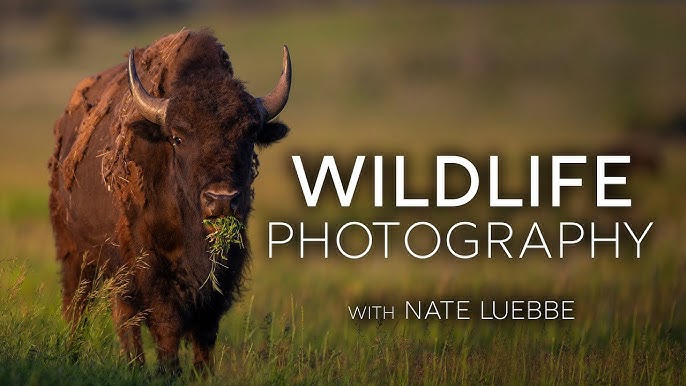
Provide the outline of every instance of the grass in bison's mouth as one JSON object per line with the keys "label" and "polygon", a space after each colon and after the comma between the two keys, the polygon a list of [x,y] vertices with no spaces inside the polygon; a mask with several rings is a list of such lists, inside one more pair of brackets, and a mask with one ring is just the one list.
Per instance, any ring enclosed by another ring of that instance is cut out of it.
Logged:
{"label": "grass in bison's mouth", "polygon": [[242,249],[244,245],[241,231],[245,228],[245,225],[236,218],[231,216],[203,220],[203,225],[213,230],[206,236],[209,246],[208,254],[209,252],[212,263],[211,268],[207,278],[200,288],[201,288],[209,281],[216,292],[222,293],[215,273],[217,265],[228,268],[219,261],[224,260],[228,260],[228,253],[233,244]]}

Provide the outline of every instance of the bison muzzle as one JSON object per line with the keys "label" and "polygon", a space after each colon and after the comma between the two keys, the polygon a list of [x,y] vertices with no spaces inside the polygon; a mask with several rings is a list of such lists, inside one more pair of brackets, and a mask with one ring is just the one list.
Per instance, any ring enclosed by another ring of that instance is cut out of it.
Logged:
{"label": "bison muzzle", "polygon": [[[284,124],[273,120],[285,106],[290,92],[291,70],[289,53],[284,45],[282,72],[276,87],[264,97],[252,97],[234,75],[229,57],[215,37],[209,31],[184,31],[161,38],[148,47],[131,51],[127,61],[81,81],[73,92],[66,110],[56,123],[54,130],[56,144],[49,165],[51,173],[50,211],[58,259],[61,263],[64,317],[73,324],[81,320],[96,275],[113,277],[120,272],[128,272],[122,290],[112,295],[113,317],[123,353],[133,363],[144,363],[140,323],[129,323],[137,314],[148,327],[154,340],[160,369],[177,373],[180,367],[178,353],[180,342],[185,337],[192,343],[196,368],[205,368],[211,364],[210,354],[216,342],[219,320],[239,294],[249,256],[245,227],[241,227],[242,247],[231,247],[223,263],[215,266],[208,253],[208,228],[202,221],[231,216],[246,224],[252,205],[253,194],[252,185],[257,173],[258,161],[256,151],[284,138],[290,129]],[[203,285],[211,272],[217,286]]]}

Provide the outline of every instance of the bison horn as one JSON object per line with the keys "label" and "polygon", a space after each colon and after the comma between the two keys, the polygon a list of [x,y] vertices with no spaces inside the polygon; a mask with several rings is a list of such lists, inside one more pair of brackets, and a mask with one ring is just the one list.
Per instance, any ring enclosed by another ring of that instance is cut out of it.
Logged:
{"label": "bison horn", "polygon": [[292,74],[290,57],[288,47],[284,44],[283,49],[282,72],[277,85],[274,89],[265,96],[257,98],[257,103],[261,113],[264,122],[267,122],[274,118],[282,111],[288,101],[291,84],[291,80]]}
{"label": "bison horn", "polygon": [[134,52],[133,48],[130,52],[128,63],[128,72],[129,86],[133,99],[135,105],[139,113],[145,117],[148,120],[159,125],[164,125],[169,100],[164,98],[157,98],[150,95],[144,88],[137,74],[134,57]]}

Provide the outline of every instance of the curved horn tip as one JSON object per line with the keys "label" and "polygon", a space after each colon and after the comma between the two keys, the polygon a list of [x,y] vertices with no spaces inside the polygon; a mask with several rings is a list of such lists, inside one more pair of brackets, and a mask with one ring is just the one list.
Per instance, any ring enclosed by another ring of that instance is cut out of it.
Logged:
{"label": "curved horn tip", "polygon": [[133,47],[130,51],[128,58],[128,69],[130,72],[133,68],[134,73],[136,71],[135,66],[135,58],[134,53],[135,55],[135,50]]}
{"label": "curved horn tip", "polygon": [[287,45],[283,45],[282,71],[278,82],[274,89],[266,95],[262,97],[256,98],[258,103],[261,114],[265,123],[276,117],[284,108],[288,99],[291,85],[292,71],[290,56]]}
{"label": "curved horn tip", "polygon": [[135,63],[134,53],[134,49],[131,49],[130,54],[129,52],[127,67],[129,84],[129,88],[133,94],[134,82],[138,77],[136,72]]}
{"label": "curved horn tip", "polygon": [[146,91],[141,82],[135,66],[134,49],[131,49],[128,62],[128,73],[129,87],[135,105],[140,114],[148,120],[159,125],[163,125],[165,121],[169,100],[164,98],[159,98],[153,97]]}
{"label": "curved horn tip", "polygon": [[286,72],[287,70],[290,74],[291,61],[290,60],[290,55],[289,51],[288,46],[284,44],[283,47],[282,71],[282,72]]}

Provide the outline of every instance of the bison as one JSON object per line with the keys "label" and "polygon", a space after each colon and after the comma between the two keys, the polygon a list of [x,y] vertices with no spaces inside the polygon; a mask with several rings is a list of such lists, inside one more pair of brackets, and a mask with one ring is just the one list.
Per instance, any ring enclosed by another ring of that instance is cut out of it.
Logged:
{"label": "bison", "polygon": [[[58,260],[61,264],[63,315],[72,325],[82,318],[95,275],[111,277],[122,271],[130,272],[121,292],[112,294],[112,312],[122,352],[132,363],[144,363],[141,338],[141,323],[129,323],[137,314],[148,327],[155,342],[159,370],[177,373],[180,368],[178,352],[181,339],[187,339],[192,343],[195,367],[204,369],[209,366],[220,319],[240,293],[249,253],[245,228],[240,229],[245,246],[229,248],[227,259],[216,266],[208,254],[207,234],[213,229],[202,221],[231,216],[246,224],[251,210],[253,195],[252,185],[257,173],[258,162],[256,149],[266,147],[285,137],[290,129],[285,124],[273,120],[287,104],[291,83],[291,67],[288,49],[284,45],[282,73],[275,88],[264,97],[254,98],[235,75],[228,55],[211,31],[181,31],[161,38],[145,48],[131,50],[127,61],[83,80],[76,87],[65,111],[54,126],[55,149],[48,165],[51,173],[49,206]],[[211,271],[217,286],[204,285]]]}

